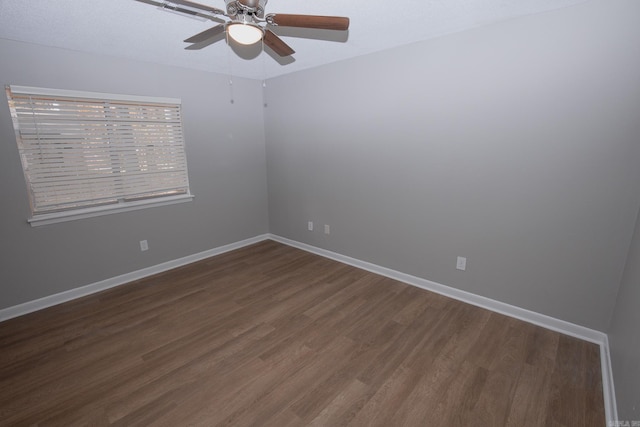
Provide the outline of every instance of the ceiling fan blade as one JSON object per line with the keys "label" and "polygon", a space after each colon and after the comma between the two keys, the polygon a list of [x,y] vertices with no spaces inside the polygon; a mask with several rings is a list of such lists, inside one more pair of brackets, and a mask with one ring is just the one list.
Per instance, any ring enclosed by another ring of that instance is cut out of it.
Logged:
{"label": "ceiling fan blade", "polygon": [[334,30],[339,30],[343,31],[348,29],[350,21],[347,17],[328,16],[306,15],[284,14],[268,14],[268,21],[273,22],[273,24],[280,26],[297,27]]}
{"label": "ceiling fan blade", "polygon": [[175,5],[171,5],[166,2],[162,0],[158,1],[152,0],[136,0],[136,1],[147,4],[155,6],[162,9],[166,9],[180,13],[192,16],[196,16],[202,18],[213,20],[217,20],[219,18],[214,18],[207,14],[190,9],[186,9]]}
{"label": "ceiling fan blade", "polygon": [[224,11],[220,9],[187,0],[167,0],[168,2],[185,6],[210,12],[216,14],[220,14],[225,15]]}
{"label": "ceiling fan blade", "polygon": [[211,38],[207,40],[197,43],[192,44],[186,47],[185,46],[185,50],[200,50],[204,48],[221,40],[224,40],[224,37],[219,37],[217,38]]}
{"label": "ceiling fan blade", "polygon": [[225,24],[220,24],[216,26],[208,29],[189,38],[184,40],[184,42],[189,43],[197,43],[202,42],[222,33],[225,31]]}
{"label": "ceiling fan blade", "polygon": [[264,36],[264,43],[280,56],[288,56],[296,52],[274,33],[267,29],[266,28]]}

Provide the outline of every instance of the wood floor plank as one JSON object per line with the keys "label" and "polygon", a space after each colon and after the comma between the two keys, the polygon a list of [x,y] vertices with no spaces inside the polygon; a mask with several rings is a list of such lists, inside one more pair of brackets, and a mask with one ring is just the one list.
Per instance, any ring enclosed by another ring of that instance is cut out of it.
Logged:
{"label": "wood floor plank", "polygon": [[0,425],[103,426],[221,426],[385,426],[594,426],[605,425],[599,350],[598,346],[271,241],[265,241],[96,294],[0,323]]}
{"label": "wood floor plank", "polygon": [[537,426],[544,425],[547,411],[547,405],[544,398],[549,395],[549,391],[551,374],[544,368],[537,367],[530,364],[525,364],[518,380],[507,420],[506,425],[515,427],[528,426]]}
{"label": "wood floor plank", "polygon": [[302,420],[309,421],[315,418],[332,399],[339,395],[346,385],[357,379],[369,360],[378,355],[391,344],[390,338],[397,334],[401,326],[393,321],[378,330],[376,335],[363,342],[354,341],[354,349],[343,359],[335,362],[330,372],[322,381],[310,388],[291,402],[290,407]]}

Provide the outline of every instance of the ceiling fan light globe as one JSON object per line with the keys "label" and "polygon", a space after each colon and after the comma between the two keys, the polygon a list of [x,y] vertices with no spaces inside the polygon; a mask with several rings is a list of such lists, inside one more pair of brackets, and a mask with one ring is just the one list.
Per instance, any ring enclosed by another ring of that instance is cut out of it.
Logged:
{"label": "ceiling fan light globe", "polygon": [[237,42],[244,45],[251,45],[256,43],[262,39],[264,34],[262,29],[256,25],[240,23],[232,23],[227,26],[227,31],[230,37],[234,39]]}

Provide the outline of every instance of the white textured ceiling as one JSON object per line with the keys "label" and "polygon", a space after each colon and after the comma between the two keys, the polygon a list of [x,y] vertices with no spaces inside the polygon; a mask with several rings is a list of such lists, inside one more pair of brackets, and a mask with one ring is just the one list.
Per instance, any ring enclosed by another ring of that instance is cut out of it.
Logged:
{"label": "white textured ceiling", "polygon": [[[285,13],[348,16],[352,20],[348,33],[279,28],[275,32],[296,51],[291,60],[280,63],[261,51],[260,46],[241,49],[228,47],[224,40],[197,51],[185,51],[184,39],[215,25],[213,21],[203,21],[181,15],[133,0],[0,0],[0,38],[159,63],[256,79],[264,79],[353,57],[517,17],[574,5],[588,0],[407,0],[403,1],[381,0],[270,0],[265,8],[267,13]],[[224,0],[199,0],[200,3],[224,9]]]}

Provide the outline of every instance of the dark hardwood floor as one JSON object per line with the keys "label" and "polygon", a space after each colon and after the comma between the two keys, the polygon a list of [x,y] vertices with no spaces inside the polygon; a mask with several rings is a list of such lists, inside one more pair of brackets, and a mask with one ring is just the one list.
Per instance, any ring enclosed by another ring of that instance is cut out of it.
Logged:
{"label": "dark hardwood floor", "polygon": [[0,425],[15,426],[147,426],[343,426],[605,426],[598,346],[270,241],[260,243],[74,301],[0,323]]}

